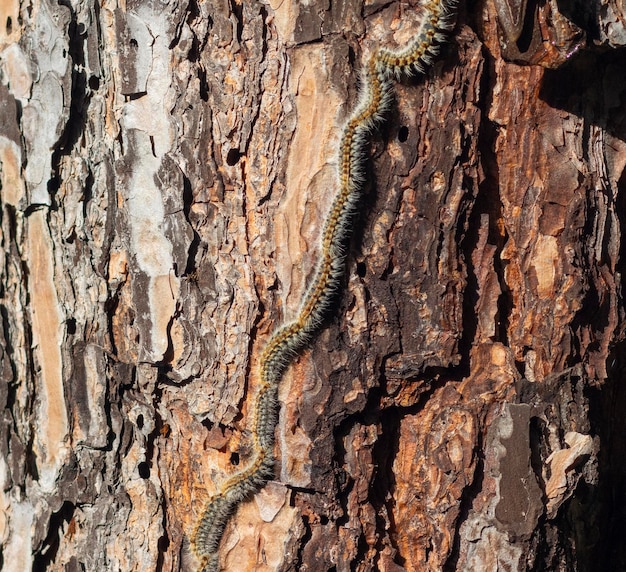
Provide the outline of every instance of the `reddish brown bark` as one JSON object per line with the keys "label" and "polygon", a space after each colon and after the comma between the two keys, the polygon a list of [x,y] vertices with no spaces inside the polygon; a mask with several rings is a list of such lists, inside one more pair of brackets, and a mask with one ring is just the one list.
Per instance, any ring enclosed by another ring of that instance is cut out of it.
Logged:
{"label": "reddish brown bark", "polygon": [[[205,500],[249,455],[248,419],[259,353],[273,330],[296,311],[319,254],[317,242],[335,187],[336,147],[342,124],[357,99],[358,68],[363,54],[379,45],[402,42],[417,14],[417,2],[205,2],[65,5],[43,0],[27,6],[15,0],[0,10],[1,317],[0,535],[3,563],[16,570],[192,570],[187,541]],[[425,77],[399,83],[389,121],[373,141],[368,194],[351,249],[344,291],[332,319],[289,371],[281,391],[276,480],[242,508],[228,528],[220,554],[226,570],[623,570],[626,565],[619,529],[625,509],[624,320],[622,244],[626,158],[625,8],[620,0],[528,2],[519,38],[513,38],[496,18],[505,1],[461,2],[454,34]]]}

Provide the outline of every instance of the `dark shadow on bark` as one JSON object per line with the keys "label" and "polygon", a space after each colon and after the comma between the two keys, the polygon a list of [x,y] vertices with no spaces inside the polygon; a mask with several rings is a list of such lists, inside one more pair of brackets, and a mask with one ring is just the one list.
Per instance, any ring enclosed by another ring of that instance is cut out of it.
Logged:
{"label": "dark shadow on bark", "polygon": [[557,69],[546,70],[541,87],[540,98],[552,107],[570,112],[592,124],[600,127],[619,139],[626,141],[626,114],[623,103],[626,92],[626,49],[617,49],[609,51],[584,51],[576,53],[569,61]]}
{"label": "dark shadow on bark", "polygon": [[614,348],[608,364],[609,375],[602,388],[595,388],[589,391],[590,413],[590,420],[592,424],[592,433],[600,437],[599,468],[599,478],[596,502],[599,514],[597,520],[599,527],[597,543],[590,548],[590,561],[596,570],[611,570],[617,572],[626,571],[626,543],[624,543],[624,530],[626,530],[626,436],[626,343],[622,342]]}
{"label": "dark shadow on bark", "polygon": [[[589,396],[592,433],[600,437],[599,468],[599,479],[597,496],[599,529],[597,542],[590,551],[590,560],[597,569],[605,570],[626,571],[626,545],[623,532],[626,528],[626,414],[626,340],[615,345],[607,362],[608,377],[602,387],[590,389]],[[619,220],[622,239],[620,251],[620,263],[616,269],[622,276],[622,293],[625,287],[624,278],[626,274],[626,245],[623,238],[626,232],[626,172],[625,170],[617,184],[618,194],[616,201],[616,210]]]}

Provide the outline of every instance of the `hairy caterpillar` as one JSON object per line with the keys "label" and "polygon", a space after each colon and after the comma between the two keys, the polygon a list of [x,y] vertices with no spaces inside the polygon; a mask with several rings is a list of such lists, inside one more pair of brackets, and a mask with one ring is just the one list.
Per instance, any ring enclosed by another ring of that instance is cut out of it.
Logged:
{"label": "hairy caterpillar", "polygon": [[307,346],[320,328],[330,306],[338,292],[345,267],[348,241],[351,235],[352,222],[365,186],[365,165],[370,134],[383,121],[392,99],[392,84],[394,79],[423,72],[437,53],[439,45],[453,25],[452,14],[457,0],[425,0],[421,17],[412,40],[408,45],[398,50],[380,49],[369,56],[362,72],[362,87],[360,100],[344,127],[339,149],[339,164],[338,191],[329,211],[322,236],[320,257],[315,278],[304,298],[296,319],[276,331],[267,344],[260,358],[260,385],[253,409],[252,434],[252,459],[248,465],[224,482],[218,493],[209,500],[198,522],[192,538],[192,547],[200,562],[200,572],[215,572],[219,570],[218,548],[227,522],[239,504],[259,490],[274,474],[274,433],[278,418],[278,388],[284,373],[295,355]]}

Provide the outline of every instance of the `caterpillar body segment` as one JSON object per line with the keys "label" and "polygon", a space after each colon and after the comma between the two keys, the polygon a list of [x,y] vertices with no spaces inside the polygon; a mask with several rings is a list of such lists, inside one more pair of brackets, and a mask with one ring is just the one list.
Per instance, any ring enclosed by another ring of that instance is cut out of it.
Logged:
{"label": "caterpillar body segment", "polygon": [[424,0],[422,14],[412,41],[397,50],[382,48],[370,55],[361,73],[361,89],[358,104],[345,124],[339,146],[338,191],[327,215],[321,239],[320,258],[314,280],[306,292],[295,320],[283,326],[274,333],[263,350],[259,362],[259,384],[252,412],[252,454],[248,464],[224,482],[217,493],[206,504],[192,537],[192,547],[200,563],[199,572],[219,572],[218,550],[225,527],[239,504],[259,491],[274,474],[274,434],[279,412],[278,390],[285,371],[295,356],[307,346],[321,327],[340,290],[354,219],[365,188],[368,151],[371,135],[385,119],[393,98],[393,82],[402,77],[424,72],[438,53],[440,44],[454,25],[453,15],[457,0]]}

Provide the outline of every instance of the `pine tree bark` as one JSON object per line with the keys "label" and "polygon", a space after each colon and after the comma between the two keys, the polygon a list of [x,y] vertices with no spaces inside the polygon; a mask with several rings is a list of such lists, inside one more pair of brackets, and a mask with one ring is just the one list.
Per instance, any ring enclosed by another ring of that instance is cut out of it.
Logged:
{"label": "pine tree bark", "polygon": [[[249,416],[260,350],[276,327],[295,315],[315,267],[321,228],[336,189],[337,146],[344,121],[357,101],[359,61],[372,48],[402,44],[419,16],[419,2],[193,0],[173,2],[7,1],[0,8],[0,318],[0,543],[0,568],[17,572],[33,570],[193,570],[196,562],[187,544],[205,502],[250,454]],[[239,509],[226,531],[220,553],[224,570],[449,571],[458,570],[626,570],[626,553],[619,529],[626,512],[623,257],[626,168],[626,5],[620,0],[581,2],[486,0],[460,2],[455,32],[426,76],[395,84],[396,99],[384,129],[373,137],[367,194],[352,243],[342,299],[317,339],[290,367],[280,390],[276,480]]]}

